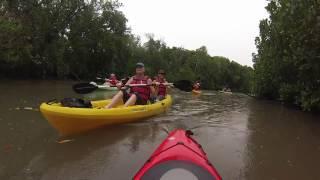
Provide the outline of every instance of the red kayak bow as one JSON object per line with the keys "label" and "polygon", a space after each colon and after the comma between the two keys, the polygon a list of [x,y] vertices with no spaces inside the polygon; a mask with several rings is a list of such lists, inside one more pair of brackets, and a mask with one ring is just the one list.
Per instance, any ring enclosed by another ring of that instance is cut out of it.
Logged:
{"label": "red kayak bow", "polygon": [[213,166],[209,161],[207,157],[200,144],[199,144],[191,137],[192,133],[191,131],[179,130],[175,130],[169,134],[169,135],[161,144],[151,156],[149,159],[144,165],[137,173],[134,177],[134,180],[160,180],[179,179],[183,179],[216,180],[220,180],[222,179],[216,170]]}

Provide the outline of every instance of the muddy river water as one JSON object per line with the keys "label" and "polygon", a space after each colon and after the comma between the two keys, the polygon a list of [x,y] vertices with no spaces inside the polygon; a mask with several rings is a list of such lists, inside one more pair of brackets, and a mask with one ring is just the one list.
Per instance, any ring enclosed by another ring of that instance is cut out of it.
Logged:
{"label": "muddy river water", "polygon": [[55,98],[60,99],[64,97],[82,97],[88,99],[98,99],[111,97],[113,92],[97,91],[84,96],[76,95],[71,89],[72,82],[66,81],[0,81],[0,180],[55,180],[59,179],[74,180],[100,180],[113,179],[117,180],[130,179],[167,135],[165,129],[170,131],[178,128],[191,129],[195,134],[194,138],[203,146],[209,158],[224,179],[275,180],[292,179],[320,179],[320,117],[287,107],[275,102],[257,100],[242,94],[223,94],[213,91],[204,91],[201,96],[193,96],[189,93],[178,91],[173,91],[174,103],[167,113],[140,122],[106,127],[67,138],[70,142],[60,144],[61,139],[55,129],[51,127],[39,111],[39,103]]}

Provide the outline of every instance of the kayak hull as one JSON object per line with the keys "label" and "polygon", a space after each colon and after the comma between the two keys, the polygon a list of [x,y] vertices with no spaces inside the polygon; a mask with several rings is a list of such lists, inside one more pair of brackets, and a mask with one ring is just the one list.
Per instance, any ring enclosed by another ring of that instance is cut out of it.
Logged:
{"label": "kayak hull", "polygon": [[192,90],[192,94],[196,95],[200,95],[202,92],[203,91],[197,90]]}
{"label": "kayak hull", "polygon": [[125,107],[121,104],[114,108],[110,109],[102,108],[112,100],[91,101],[93,108],[81,108],[63,107],[58,103],[51,104],[43,103],[41,104],[40,109],[43,115],[54,128],[63,136],[80,133],[86,131],[104,126],[138,121],[164,112],[171,106],[172,102],[171,96],[167,95],[166,99],[160,101],[153,104],[144,105],[140,105]]}
{"label": "kayak hull", "polygon": [[[181,130],[176,130],[171,132],[168,137],[164,140],[144,165],[137,173],[134,177],[134,180],[143,180],[159,178],[167,176],[171,170],[184,169],[188,171],[192,174],[192,177],[197,177],[197,179],[212,179],[221,180],[220,176],[216,170],[207,158],[206,154],[198,143],[192,138],[189,136],[187,131]],[[169,179],[185,179],[185,177],[176,177],[182,174],[180,172]]]}

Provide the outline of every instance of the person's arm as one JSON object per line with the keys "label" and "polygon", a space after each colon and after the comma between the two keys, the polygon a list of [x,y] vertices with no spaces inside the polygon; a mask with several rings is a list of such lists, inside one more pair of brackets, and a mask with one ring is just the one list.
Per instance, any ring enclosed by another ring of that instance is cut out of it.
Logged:
{"label": "person's arm", "polygon": [[156,81],[155,78],[152,82],[153,85],[156,85]]}
{"label": "person's arm", "polygon": [[[170,93],[171,87],[171,85],[167,85],[166,87],[166,91],[167,93],[166,94]],[[165,79],[165,81],[163,82],[167,83],[169,82]]]}
{"label": "person's arm", "polygon": [[125,86],[130,85],[132,83],[133,79],[133,77],[132,77],[126,82]]}
{"label": "person's arm", "polygon": [[117,86],[119,89],[126,89],[127,87],[126,86],[130,84],[133,80],[132,76],[126,83],[123,87],[123,85],[121,81],[118,81]]}
{"label": "person's arm", "polygon": [[[156,96],[156,91],[155,87],[151,86],[149,86],[151,94],[150,92],[151,97],[152,96]],[[153,81],[149,78],[147,81],[147,85],[151,85],[156,81]]]}

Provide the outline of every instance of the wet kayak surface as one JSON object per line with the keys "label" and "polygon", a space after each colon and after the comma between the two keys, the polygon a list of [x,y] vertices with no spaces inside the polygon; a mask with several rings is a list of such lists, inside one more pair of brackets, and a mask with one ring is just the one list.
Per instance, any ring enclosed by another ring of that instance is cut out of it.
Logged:
{"label": "wet kayak surface", "polygon": [[40,113],[39,108],[40,103],[55,98],[60,99],[66,97],[82,97],[88,99],[98,99],[111,97],[115,92],[103,91],[98,91],[82,96],[73,93],[71,87],[73,82],[67,81],[0,81],[0,179],[16,180],[25,179],[40,180],[72,179],[88,179],[92,180],[113,179],[131,179],[161,142],[167,137],[166,130],[170,131],[177,128],[192,129],[195,138],[203,147],[209,159],[224,179],[320,179],[318,171],[320,164],[320,117],[283,106],[278,103],[267,101],[259,101],[242,94],[224,94],[213,91],[202,91],[201,96],[192,96],[192,94],[179,91],[173,91],[173,105],[167,113],[152,118],[142,122],[112,126],[69,137],[60,138],[55,130],[51,127]]}

